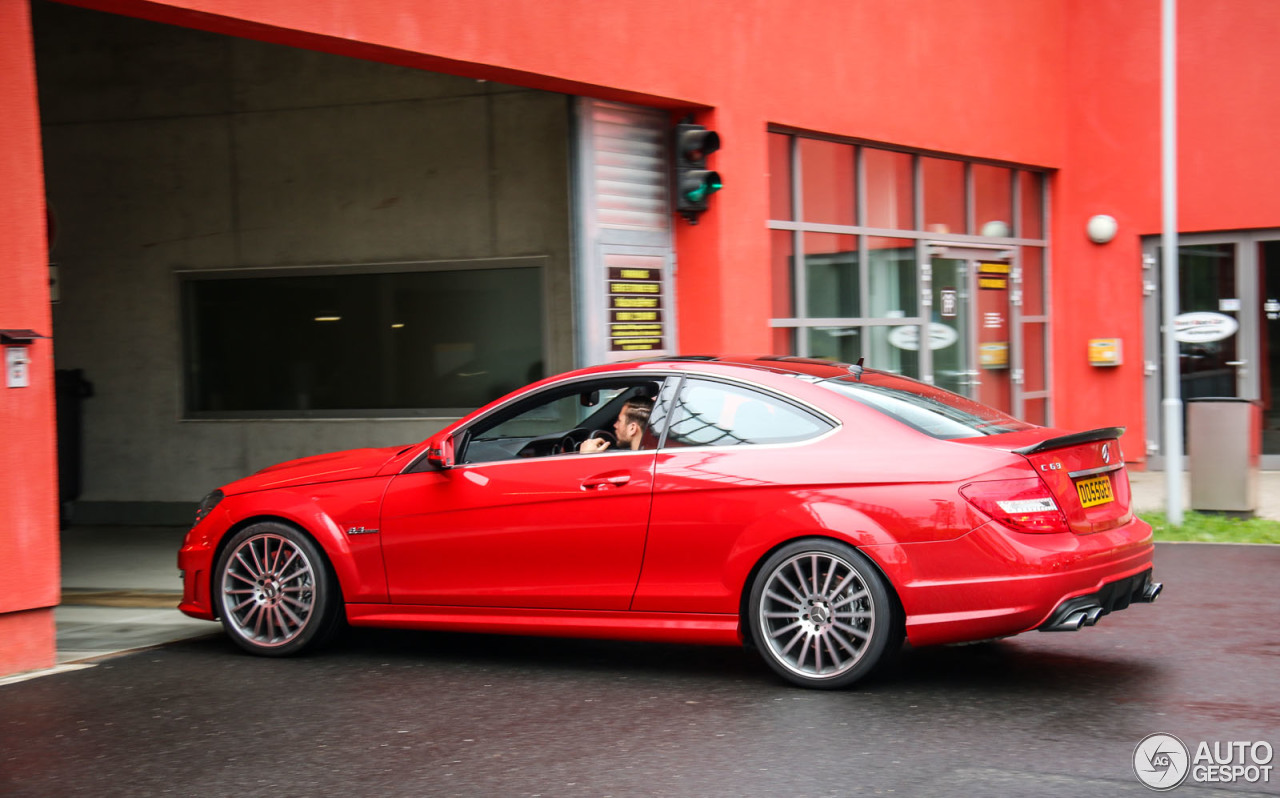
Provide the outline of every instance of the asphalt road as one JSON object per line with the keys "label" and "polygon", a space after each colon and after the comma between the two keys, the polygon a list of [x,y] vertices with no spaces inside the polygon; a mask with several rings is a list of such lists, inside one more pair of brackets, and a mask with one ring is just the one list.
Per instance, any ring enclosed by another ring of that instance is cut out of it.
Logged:
{"label": "asphalt road", "polygon": [[[1280,590],[1280,547],[1160,544],[1155,573],[1167,588],[1156,605],[1137,605],[1078,633],[1032,633],[996,643],[906,651],[892,672],[846,692],[812,692],[784,686],[755,657],[737,649],[358,630],[321,655],[278,661],[243,655],[220,635],[108,660],[95,667],[0,687],[0,795],[549,796],[1023,796],[1150,796],[1131,771],[1134,748],[1148,733],[1175,733],[1194,750],[1199,741],[1266,741],[1280,749]],[[1280,794],[1280,773],[1268,783],[1179,787],[1173,794]]]}

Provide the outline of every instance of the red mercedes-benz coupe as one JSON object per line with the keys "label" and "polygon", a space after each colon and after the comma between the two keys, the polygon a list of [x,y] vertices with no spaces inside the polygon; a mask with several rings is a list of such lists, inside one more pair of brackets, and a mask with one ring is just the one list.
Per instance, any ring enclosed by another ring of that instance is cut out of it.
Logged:
{"label": "red mercedes-benz coupe", "polygon": [[1152,580],[1151,528],[1133,515],[1117,427],[1072,433],[1029,424],[936,387],[873,369],[792,357],[685,357],[593,367],[549,378],[492,402],[418,445],[320,455],[273,466],[214,491],[203,502],[178,557],[184,576],[183,611],[196,618],[220,618],[232,640],[255,654],[287,656],[321,643],[339,624],[740,645],[755,648],[779,675],[801,686],[835,688],[858,681],[908,640],[915,646],[996,638],[1033,630],[1075,630],[1134,602],[1153,602],[1162,586]]}

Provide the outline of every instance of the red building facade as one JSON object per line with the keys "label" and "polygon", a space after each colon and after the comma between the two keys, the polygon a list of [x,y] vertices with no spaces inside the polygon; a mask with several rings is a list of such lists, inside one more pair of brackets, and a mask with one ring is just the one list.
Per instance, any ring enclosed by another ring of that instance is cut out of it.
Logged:
{"label": "red building facade", "polygon": [[[944,366],[943,355],[926,347],[929,376],[968,372],[991,366],[976,396],[1066,429],[1125,424],[1125,458],[1142,466],[1160,430],[1149,409],[1160,378],[1148,368],[1151,288],[1160,271],[1144,260],[1144,244],[1160,233],[1160,5],[1152,0],[1025,0],[689,3],[619,0],[613,3],[389,0],[374,4],[343,0],[88,0],[70,5],[190,29],[506,85],[657,110],[674,123],[687,115],[719,132],[725,146],[711,160],[726,182],[696,226],[672,216],[677,337],[670,348],[683,352],[792,352],[838,356],[856,329],[868,351],[902,319],[936,319],[960,335],[939,270],[963,262],[973,286],[971,361]],[[40,333],[23,347],[29,360],[30,387],[0,387],[0,518],[0,561],[11,564],[0,575],[0,673],[45,667],[53,661],[53,607],[58,602],[58,514],[52,371],[60,348],[50,317],[45,182],[36,58],[29,0],[0,0],[0,107],[6,122],[0,137],[0,249],[0,328]],[[1179,228],[1185,235],[1242,231],[1280,240],[1280,197],[1268,190],[1280,168],[1280,151],[1268,145],[1280,112],[1269,78],[1280,72],[1280,8],[1268,0],[1182,0],[1179,4]],[[1264,297],[1280,293],[1262,256],[1254,296],[1222,289],[1218,311],[1239,314],[1258,372],[1237,387],[1267,401],[1271,377]],[[857,275],[863,307],[796,310],[809,299],[795,281],[824,271]],[[885,290],[868,275],[891,261],[898,287],[924,306],[874,306]],[[1089,241],[1085,224],[1099,213],[1114,217],[1119,232],[1105,245]],[[1090,365],[1090,340],[1119,341],[1119,365]],[[994,312],[1009,329],[1001,341],[982,331]],[[993,295],[1003,287],[1039,296],[1038,305]],[[930,207],[945,184],[959,210]],[[798,196],[827,216],[805,216],[790,205]]]}

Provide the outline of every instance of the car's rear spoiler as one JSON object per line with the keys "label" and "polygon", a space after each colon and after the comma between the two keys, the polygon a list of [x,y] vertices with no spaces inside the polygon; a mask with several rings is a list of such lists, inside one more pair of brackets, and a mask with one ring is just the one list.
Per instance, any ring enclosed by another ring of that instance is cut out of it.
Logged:
{"label": "car's rear spoiler", "polygon": [[1103,440],[1118,439],[1125,431],[1126,427],[1107,427],[1050,438],[1032,445],[1013,450],[1017,454],[1028,455],[1049,450],[1064,448]]}

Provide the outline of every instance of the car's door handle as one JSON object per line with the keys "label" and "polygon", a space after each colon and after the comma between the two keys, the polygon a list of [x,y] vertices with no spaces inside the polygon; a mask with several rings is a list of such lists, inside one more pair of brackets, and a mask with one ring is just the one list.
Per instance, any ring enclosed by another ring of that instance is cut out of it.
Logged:
{"label": "car's door handle", "polygon": [[598,490],[607,489],[613,487],[620,487],[626,485],[631,479],[630,475],[626,473],[610,473],[596,475],[585,479],[582,483],[583,489],[593,489]]}

